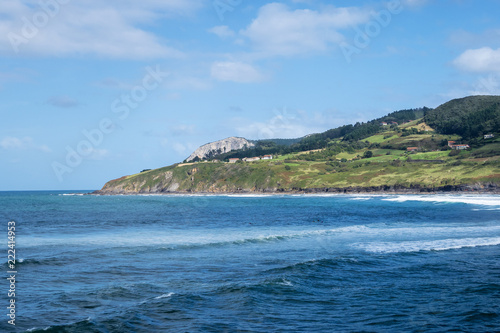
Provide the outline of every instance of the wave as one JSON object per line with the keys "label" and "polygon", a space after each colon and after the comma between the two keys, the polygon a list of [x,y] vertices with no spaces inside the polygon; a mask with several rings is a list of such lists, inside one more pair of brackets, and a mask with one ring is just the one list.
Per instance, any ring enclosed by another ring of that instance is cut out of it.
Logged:
{"label": "wave", "polygon": [[59,325],[49,326],[42,328],[34,327],[26,330],[26,332],[46,332],[44,333],[57,332],[98,332],[96,325],[91,321],[93,320],[89,317],[84,320],[78,321],[71,323]]}
{"label": "wave", "polygon": [[35,264],[33,265],[42,264],[43,264],[44,261],[49,262],[49,260],[45,260],[29,259],[19,258],[17,259],[16,260],[16,264],[18,265],[22,264],[23,265]]}
{"label": "wave", "polygon": [[387,198],[383,198],[384,201],[397,202],[418,201],[425,202],[448,203],[461,203],[477,205],[490,206],[500,206],[500,196],[496,195],[398,195],[398,196]]}
{"label": "wave", "polygon": [[[168,298],[172,298],[171,297],[176,294],[173,292],[168,292],[170,293],[160,295],[152,298],[154,299],[152,300],[160,300]],[[142,301],[138,304],[141,305],[146,304],[150,302],[151,300],[151,298],[149,298],[147,299]]]}
{"label": "wave", "polygon": [[[157,230],[132,232],[128,231],[117,234],[104,233],[89,235],[73,235],[64,238],[24,237],[23,242],[23,247],[44,246],[60,246],[64,245],[110,247],[115,248],[131,248],[135,251],[139,248],[149,248],[153,246],[163,250],[170,250],[191,249],[213,247],[242,246],[257,244],[265,244],[301,240],[309,238],[318,241],[325,237],[342,239],[344,241],[357,240],[361,237],[375,237],[381,239],[389,239],[394,237],[411,239],[418,235],[419,239],[442,237],[474,237],[495,236],[500,235],[500,225],[464,226],[455,225],[441,226],[427,226],[423,224],[410,226],[400,225],[389,225],[382,223],[367,225],[355,225],[343,227],[316,229],[281,229],[274,230],[264,229],[244,229],[238,230],[230,229],[211,231],[204,230],[176,231],[161,231]],[[52,259],[44,259],[43,263],[48,262],[59,264],[57,258]],[[38,263],[28,261],[27,263]]]}
{"label": "wave", "polygon": [[[40,265],[46,265],[59,266],[66,265],[67,261],[57,258],[36,259],[26,258],[16,258],[15,262],[16,266]],[[8,266],[9,262],[4,262],[4,266]]]}
{"label": "wave", "polygon": [[295,229],[278,230],[274,233],[267,228],[263,229],[219,230],[211,232],[204,230],[196,230],[179,232],[175,231],[143,230],[135,232],[130,231],[119,233],[108,233],[77,235],[73,235],[65,237],[39,237],[33,236],[23,237],[23,247],[44,246],[57,246],[64,245],[87,246],[130,247],[166,246],[170,249],[208,247],[218,247],[230,245],[241,245],[265,243],[279,242],[296,239],[329,235],[355,233],[370,234],[376,232],[377,228],[364,225],[354,225],[327,229]]}
{"label": "wave", "polygon": [[389,242],[377,242],[362,244],[355,244],[354,246],[368,252],[377,253],[404,253],[426,251],[443,251],[466,248],[470,248],[488,246],[496,246],[500,245],[500,237],[486,237],[482,238],[474,238],[452,239],[421,241]]}
{"label": "wave", "polygon": [[370,200],[374,198],[374,196],[362,195],[364,196],[356,196],[350,197],[351,200],[360,201],[366,201]]}
{"label": "wave", "polygon": [[[335,269],[347,267],[351,268],[356,267],[356,269],[364,267],[373,266],[373,263],[367,258],[351,256],[332,256],[328,257],[313,259],[306,259],[293,263],[288,264],[284,266],[272,268],[265,270],[265,274],[278,275],[283,275],[288,276],[288,274],[297,271],[308,270],[314,267],[320,267],[320,269],[329,268]],[[282,281],[279,283],[287,283]]]}
{"label": "wave", "polygon": [[289,287],[293,286],[293,283],[290,281],[284,278],[283,277],[282,281],[277,282],[277,284],[284,286],[291,286]]}
{"label": "wave", "polygon": [[154,299],[158,299],[169,298],[175,294],[176,293],[171,292],[167,294],[163,294],[154,298]]}
{"label": "wave", "polygon": [[[269,233],[268,229],[264,230],[260,229],[254,230],[243,229],[241,230],[220,230],[212,232],[208,232],[205,230],[195,230],[182,232],[174,231],[167,232],[156,230],[146,231],[142,230],[136,232],[108,233],[77,235],[73,235],[65,237],[37,237],[33,236],[23,238],[23,247],[59,245],[67,244],[74,245],[93,245],[118,247],[125,246],[156,246],[167,245],[173,247],[179,247],[186,246],[190,247],[209,246],[221,246],[231,244],[237,245],[253,243],[262,243],[287,240],[288,239],[313,235],[329,232],[329,230],[287,230],[274,233]],[[346,230],[352,228],[347,226]]]}

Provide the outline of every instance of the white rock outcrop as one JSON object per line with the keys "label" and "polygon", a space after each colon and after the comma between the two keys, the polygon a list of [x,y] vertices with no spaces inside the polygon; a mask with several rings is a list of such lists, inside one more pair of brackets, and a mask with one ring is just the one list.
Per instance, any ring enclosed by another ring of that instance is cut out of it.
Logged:
{"label": "white rock outcrop", "polygon": [[225,139],[210,143],[204,145],[195,150],[186,160],[188,162],[193,161],[197,157],[200,159],[204,159],[208,158],[235,150],[246,148],[254,147],[255,145],[246,139],[237,137],[230,137]]}

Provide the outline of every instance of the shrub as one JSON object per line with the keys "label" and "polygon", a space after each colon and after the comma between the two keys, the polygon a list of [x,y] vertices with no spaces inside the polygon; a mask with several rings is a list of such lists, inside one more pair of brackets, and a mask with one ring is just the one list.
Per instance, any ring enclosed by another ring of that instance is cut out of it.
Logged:
{"label": "shrub", "polygon": [[373,157],[373,152],[369,150],[365,152],[363,156],[363,158],[369,158]]}

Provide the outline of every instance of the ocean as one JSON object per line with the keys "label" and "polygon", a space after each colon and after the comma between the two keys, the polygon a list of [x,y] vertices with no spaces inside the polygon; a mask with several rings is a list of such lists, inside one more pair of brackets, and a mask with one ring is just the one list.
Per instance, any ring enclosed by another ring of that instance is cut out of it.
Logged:
{"label": "ocean", "polygon": [[[0,332],[500,332],[500,195],[437,195],[233,196],[96,196],[56,192],[0,192],[0,216],[4,254],[2,270]],[[16,262],[8,262],[8,250],[15,247]],[[8,226],[15,226],[15,238],[8,239]],[[12,299],[16,305],[12,314]]]}

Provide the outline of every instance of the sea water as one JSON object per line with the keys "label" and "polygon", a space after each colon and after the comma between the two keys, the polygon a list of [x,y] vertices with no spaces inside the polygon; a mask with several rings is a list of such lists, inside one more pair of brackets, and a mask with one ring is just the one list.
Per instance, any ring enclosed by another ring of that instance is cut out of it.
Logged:
{"label": "sea water", "polygon": [[[65,192],[1,192],[0,197],[0,236],[4,239],[3,280],[1,284],[0,331],[5,332],[452,332],[500,332],[500,196],[442,195],[316,196],[97,196],[72,194]],[[15,327],[9,324],[9,268],[7,258],[7,227],[10,220],[16,224],[16,245]]]}

